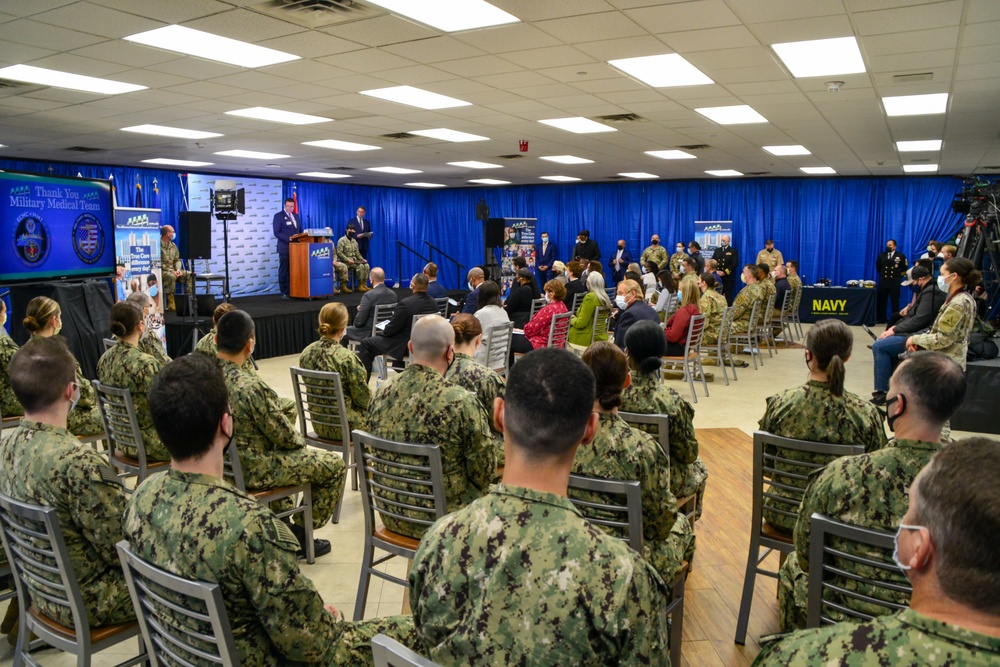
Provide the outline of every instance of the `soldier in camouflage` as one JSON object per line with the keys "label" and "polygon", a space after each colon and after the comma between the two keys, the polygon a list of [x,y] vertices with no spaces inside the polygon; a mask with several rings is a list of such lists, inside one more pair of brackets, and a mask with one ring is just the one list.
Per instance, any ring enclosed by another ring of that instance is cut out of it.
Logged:
{"label": "soldier in camouflage", "polygon": [[906,342],[907,350],[927,349],[940,351],[960,365],[964,371],[966,367],[969,335],[976,321],[977,308],[971,292],[981,280],[981,274],[967,258],[953,258],[942,264],[940,282],[944,282],[949,295],[937,315],[929,332],[910,336]]}
{"label": "soldier in camouflage", "polygon": [[846,623],[799,632],[763,650],[754,664],[761,667],[792,665],[892,665],[896,667],[920,667],[930,664],[967,665],[1000,665],[1000,586],[997,582],[1000,524],[995,508],[1000,506],[1000,488],[996,483],[1000,471],[995,442],[981,437],[950,444],[935,455],[910,486],[908,507],[897,531],[897,563],[905,570],[913,591],[909,609],[862,624]]}
{"label": "soldier in camouflage", "polygon": [[[483,495],[497,477],[498,459],[493,437],[482,408],[477,399],[466,390],[445,380],[444,376],[454,354],[454,331],[449,323],[438,315],[432,315],[420,319],[413,327],[409,344],[411,363],[403,372],[388,379],[377,389],[369,406],[368,419],[373,435],[396,442],[439,445],[441,449],[447,507],[449,513],[461,508]],[[382,516],[385,526],[393,531],[419,539],[426,529],[424,525],[400,522],[392,517]],[[408,457],[402,456],[397,460],[404,464],[414,462]]]}
{"label": "soldier in camouflage", "polygon": [[6,332],[4,325],[7,319],[6,306],[2,299],[0,299],[0,415],[6,417],[19,416],[23,415],[23,409],[14,393],[9,381],[8,369],[11,359],[18,349],[17,345]]}
{"label": "soldier in camouflage", "polygon": [[683,265],[683,260],[689,256],[685,251],[684,244],[679,242],[676,246],[675,251],[669,258],[668,265],[671,274],[676,278],[685,272]]}
{"label": "soldier in camouflage", "polygon": [[[412,617],[400,616],[355,623],[345,621],[331,605],[325,605],[313,583],[299,571],[296,555],[299,545],[289,528],[250,495],[240,491],[222,479],[224,450],[236,427],[234,415],[229,415],[226,384],[216,364],[204,355],[188,355],[168,365],[155,382],[149,398],[154,421],[171,455],[171,471],[150,478],[134,492],[125,509],[124,526],[132,550],[142,559],[181,577],[220,584],[240,663],[245,667],[272,667],[303,664],[340,665],[372,665],[370,642],[374,635],[382,632],[420,651],[413,633]],[[182,657],[202,665],[197,658],[181,651]],[[168,618],[173,616],[169,609],[157,609]],[[200,398],[190,402],[191,392]]]}
{"label": "soldier in camouflage", "polygon": [[699,278],[699,289],[702,294],[698,304],[700,313],[705,315],[705,324],[702,336],[702,342],[706,345],[713,345],[717,343],[720,335],[723,312],[728,306],[724,295],[716,291],[717,279],[713,272],[705,272]]}
{"label": "soldier in camouflage", "polygon": [[746,334],[750,326],[750,319],[754,303],[761,301],[761,288],[757,279],[761,276],[760,269],[755,265],[745,265],[741,278],[746,285],[738,294],[733,302],[733,322],[731,332],[741,334]]}
{"label": "soldier in camouflage", "polygon": [[184,280],[189,293],[193,292],[193,280],[190,272],[183,270],[179,250],[173,240],[176,236],[173,227],[165,224],[161,229],[161,263],[162,285],[163,292],[166,296],[166,309],[176,311],[175,297],[176,283],[178,279]]}
{"label": "soldier in camouflage", "polygon": [[624,544],[586,521],[566,497],[568,478],[578,446],[585,449],[597,430],[597,416],[592,413],[594,382],[589,370],[571,353],[560,349],[540,349],[524,357],[509,372],[507,399],[497,404],[493,417],[504,433],[507,458],[503,483],[492,487],[488,495],[436,522],[422,539],[410,571],[411,599],[417,631],[431,659],[446,667],[461,665],[584,666],[669,664],[666,622],[663,612],[669,595],[655,570]]}
{"label": "soldier in camouflage", "polygon": [[[124,489],[103,458],[89,447],[81,447],[76,437],[67,430],[67,416],[78,393],[75,377],[75,360],[61,338],[35,336],[15,354],[9,368],[11,384],[26,413],[18,427],[5,437],[0,448],[0,492],[21,502],[54,507],[91,627],[127,622],[135,616],[115,546],[123,537],[121,519],[126,499]],[[35,595],[31,601],[42,613],[63,625],[72,628],[74,621],[68,607]]]}
{"label": "soldier in camouflage", "polygon": [[[794,532],[795,552],[786,559],[779,572],[779,615],[783,632],[804,627],[807,596],[811,515],[817,512],[835,520],[878,531],[891,532],[896,530],[909,505],[908,492],[918,473],[940,449],[941,428],[964,401],[966,386],[964,374],[959,366],[941,353],[921,352],[903,361],[891,378],[887,408],[889,424],[896,436],[881,450],[857,456],[843,457],[832,462],[810,482],[803,500]],[[852,597],[829,593],[830,600],[867,614],[885,613],[883,608],[870,606]],[[838,585],[865,595],[871,595],[870,587],[845,577]],[[885,559],[886,554],[861,552],[853,545],[832,544],[836,548],[872,559]],[[886,578],[883,570],[858,572],[874,578]],[[892,601],[902,604],[908,603],[909,594],[897,593]],[[845,570],[857,570],[858,564],[846,560],[838,565]],[[899,573],[888,582],[906,584],[905,578]],[[839,621],[837,611],[827,615]]]}
{"label": "soldier in camouflage", "polygon": [[787,278],[790,288],[795,289],[799,289],[804,285],[798,273],[798,261],[794,260],[789,260],[786,264]]}
{"label": "soldier in camouflage", "polygon": [[662,270],[667,267],[669,260],[669,256],[667,251],[664,247],[660,245],[660,238],[657,234],[653,234],[651,238],[651,245],[644,249],[641,255],[641,265],[646,265],[646,263],[651,261],[656,263],[660,270]]}
{"label": "soldier in camouflage", "polygon": [[[228,302],[218,305],[213,313],[213,328],[198,341],[195,350],[214,358],[217,354],[216,336],[218,332],[216,328],[219,320],[223,315],[237,309],[231,303]],[[249,373],[256,374],[256,370],[251,359],[247,359],[242,368]],[[289,415],[283,406],[283,411],[289,418],[294,420],[295,416],[294,407],[294,401],[292,401],[292,413]]]}
{"label": "soldier in camouflage", "polygon": [[503,436],[496,428],[491,417],[495,399],[504,397],[506,386],[502,377],[494,370],[476,361],[474,357],[480,348],[482,340],[482,325],[476,317],[461,313],[453,317],[452,326],[455,332],[455,353],[454,360],[445,375],[445,379],[467,390],[476,396],[484,412],[484,417],[491,427],[493,434],[498,457],[498,465],[504,465]]}
{"label": "soldier in camouflage", "polygon": [[[346,233],[338,240],[336,250],[341,262],[346,263],[349,268],[355,268],[359,292],[366,292],[370,289],[366,285],[370,268],[366,259],[362,256],[355,236],[356,228],[353,222],[347,225]],[[342,285],[346,285],[346,281],[342,281]]]}

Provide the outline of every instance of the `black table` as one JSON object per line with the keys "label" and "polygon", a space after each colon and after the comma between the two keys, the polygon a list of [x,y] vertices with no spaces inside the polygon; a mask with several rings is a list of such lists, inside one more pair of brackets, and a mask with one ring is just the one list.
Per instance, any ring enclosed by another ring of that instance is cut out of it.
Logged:
{"label": "black table", "polygon": [[804,286],[799,311],[799,317],[803,323],[812,323],[825,319],[839,319],[852,326],[866,324],[873,327],[876,323],[876,289],[868,288],[824,287]]}

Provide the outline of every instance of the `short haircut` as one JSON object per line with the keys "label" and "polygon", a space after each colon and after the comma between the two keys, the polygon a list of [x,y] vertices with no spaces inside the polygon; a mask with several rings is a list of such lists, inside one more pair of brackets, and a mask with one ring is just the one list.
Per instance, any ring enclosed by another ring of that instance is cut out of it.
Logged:
{"label": "short haircut", "polygon": [[155,274],[151,273],[147,275],[146,279],[147,285],[150,285],[157,284],[157,278]]}
{"label": "short haircut", "polygon": [[582,237],[586,239],[589,239],[589,230],[583,229],[585,230],[581,230],[578,234],[579,237]]}
{"label": "short haircut", "polygon": [[530,281],[533,280],[533,274],[529,269],[525,268],[519,268],[516,273],[516,277],[519,279],[522,279]]}
{"label": "short haircut", "polygon": [[427,276],[422,273],[417,273],[411,279],[411,290],[414,292],[426,292],[429,284]]}
{"label": "short haircut", "polygon": [[921,265],[916,265],[911,269],[910,276],[912,280],[915,280],[928,277],[931,275],[931,272],[925,267]]}
{"label": "short haircut", "polygon": [[583,271],[583,267],[580,262],[576,260],[572,260],[567,262],[565,266],[568,273],[574,276],[579,277]]}
{"label": "short haircut", "polygon": [[688,255],[687,255],[681,259],[681,263],[689,267],[693,270],[697,268],[697,263],[695,259]]}
{"label": "short haircut", "polygon": [[225,353],[236,355],[243,351],[247,343],[255,334],[255,326],[253,320],[245,311],[233,310],[222,317],[217,324],[217,345],[219,350]]}
{"label": "short haircut", "polygon": [[915,261],[915,266],[921,266],[928,270],[929,273],[933,274],[933,269],[934,263],[932,259],[928,258],[922,258]]}
{"label": "short haircut", "polygon": [[761,279],[769,276],[771,272],[771,268],[769,264],[765,263],[761,263],[756,266],[760,269],[762,276],[761,274]]}
{"label": "short haircut", "polygon": [[912,409],[918,410],[931,423],[942,425],[954,414],[961,405],[965,397],[967,384],[964,371],[955,361],[940,352],[923,350],[913,353],[898,366],[892,377],[900,392],[904,394],[911,404]]}
{"label": "short haircut", "polygon": [[692,241],[689,243],[689,247],[693,248],[697,251],[698,251],[702,250],[700,244],[696,241]]}
{"label": "short haircut", "polygon": [[484,271],[479,266],[475,266],[470,268],[468,272],[467,277],[470,281],[473,278],[479,278],[481,279],[485,277]]}
{"label": "short haircut", "polygon": [[1000,472],[999,442],[982,437],[976,437],[948,444],[936,454],[916,479],[913,511],[917,521],[929,530],[935,547],[936,575],[942,592],[949,598],[984,613],[995,616],[1000,615],[1000,486],[996,482]]}
{"label": "short haircut", "polygon": [[30,340],[13,355],[7,369],[11,387],[26,413],[46,410],[59,400],[67,384],[73,381],[76,375],[76,363],[63,338],[54,336],[46,338],[36,337]]}
{"label": "short haircut", "polygon": [[957,248],[955,245],[948,244],[941,246],[940,252],[947,251],[949,255],[954,256],[957,252]]}
{"label": "short haircut", "polygon": [[618,284],[620,286],[624,286],[626,294],[630,292],[636,294],[639,298],[643,298],[643,291],[641,287],[637,281],[631,279],[627,279]]}
{"label": "short haircut", "polygon": [[642,320],[629,327],[625,337],[625,347],[629,356],[629,362],[635,369],[644,374],[652,374],[661,368],[661,357],[665,354],[666,342],[663,330],[658,323],[646,320]]}
{"label": "short haircut", "polygon": [[797,260],[788,260],[786,264],[792,268],[797,272],[799,267],[799,264]]}
{"label": "short haircut", "polygon": [[894,246],[898,245],[896,240],[891,238],[887,240],[887,243],[891,243],[890,242],[894,244]]}
{"label": "short haircut", "polygon": [[527,267],[527,261],[525,257],[520,256],[516,256],[510,260],[513,266],[518,268],[518,269]]}
{"label": "short haircut", "polygon": [[765,246],[769,244],[772,245],[774,243],[772,239],[768,239],[766,240],[765,241]]}
{"label": "short haircut", "polygon": [[749,270],[754,279],[758,281],[762,280],[765,274],[761,269],[759,265],[755,264],[748,264],[743,268]]}
{"label": "short haircut", "polygon": [[554,300],[559,301],[563,301],[565,298],[567,293],[565,285],[559,280],[553,279],[544,284],[544,292],[551,292]]}
{"label": "short haircut", "polygon": [[127,300],[115,303],[111,310],[109,320],[109,329],[111,333],[119,338],[131,335],[136,329],[139,323],[143,318],[142,310],[138,305]]}
{"label": "short haircut", "polygon": [[284,202],[285,204],[290,203],[295,203],[295,199],[291,197],[288,197],[284,199]]}
{"label": "short haircut", "polygon": [[423,269],[423,273],[430,278],[436,278],[438,274],[438,268],[436,264],[432,262],[428,262]]}
{"label": "short haircut", "polygon": [[199,354],[189,354],[168,363],[155,377],[148,395],[148,403],[154,427],[172,458],[178,461],[200,458],[210,449],[223,415],[229,411],[229,399],[227,387],[218,361],[209,355]]}
{"label": "short haircut", "polygon": [[453,329],[455,333],[455,344],[467,344],[483,333],[482,325],[478,319],[472,315],[461,313],[454,317],[451,323]]}
{"label": "short haircut", "polygon": [[49,297],[42,296],[38,296],[31,299],[26,308],[25,316],[23,320],[23,326],[30,332],[35,333],[46,328],[49,322],[55,317],[61,313],[61,309],[58,303]]}
{"label": "short haircut", "polygon": [[453,345],[455,341],[455,335],[454,330],[449,322],[439,315],[432,314],[421,318],[412,327],[410,340],[414,360],[436,359],[443,355],[449,346]]}
{"label": "short haircut", "polygon": [[385,274],[384,270],[380,267],[375,267],[371,269],[369,274],[369,278],[372,283],[384,283],[385,279]]}
{"label": "short haircut", "polygon": [[352,230],[356,231],[357,228],[353,220],[346,225],[346,231],[350,231]]}
{"label": "short haircut", "polygon": [[348,318],[348,313],[346,308],[343,303],[337,302],[330,302],[323,306],[319,314],[319,322],[318,333],[322,336],[328,336],[342,330],[347,326]]}
{"label": "short haircut", "polygon": [[482,308],[489,305],[502,306],[500,295],[500,288],[493,280],[485,280],[479,287],[479,296],[477,302],[477,311]]}
{"label": "short haircut", "polygon": [[640,273],[632,270],[626,271],[625,278],[631,280],[639,284],[641,284],[642,277]]}
{"label": "short haircut", "polygon": [[508,372],[504,406],[504,429],[506,441],[530,460],[542,460],[564,455],[581,441],[591,414],[595,397],[595,383],[592,371],[574,354],[561,348],[541,348],[522,357]]}

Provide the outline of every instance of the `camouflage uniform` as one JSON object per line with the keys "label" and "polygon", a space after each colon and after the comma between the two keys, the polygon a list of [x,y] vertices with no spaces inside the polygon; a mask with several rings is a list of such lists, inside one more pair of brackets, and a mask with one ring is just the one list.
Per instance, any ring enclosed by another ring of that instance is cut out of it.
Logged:
{"label": "camouflage uniform", "polygon": [[452,383],[464,388],[476,396],[484,411],[484,418],[491,428],[498,458],[498,466],[504,465],[505,459],[503,437],[502,432],[497,431],[493,422],[494,401],[497,397],[503,398],[505,394],[505,383],[503,378],[495,371],[479,363],[466,354],[456,352],[454,361],[444,377]]}
{"label": "camouflage uniform", "polygon": [[973,297],[965,290],[949,298],[941,308],[929,332],[912,336],[912,342],[920,348],[942,352],[955,361],[965,370],[968,347],[968,338],[976,319],[977,310]]}
{"label": "camouflage uniform", "polygon": [[798,289],[802,288],[803,284],[798,274],[793,274],[789,273],[787,277],[791,289]]}
{"label": "camouflage uniform", "polygon": [[742,288],[734,300],[733,305],[733,322],[731,331],[735,333],[746,334],[749,328],[751,312],[755,302],[760,301],[761,288],[759,283],[751,283]]}
{"label": "camouflage uniform", "polygon": [[[201,338],[196,345],[195,351],[204,353],[214,358],[217,356],[217,345],[215,339],[217,332],[214,328]],[[240,368],[255,375],[257,374],[252,361],[249,358]],[[294,420],[294,413],[289,418]]]}
{"label": "camouflage uniform", "polygon": [[[872,453],[841,458],[830,463],[808,486],[794,531],[795,552],[789,555],[779,571],[778,600],[782,631],[805,627],[809,563],[808,558],[812,513],[819,513],[836,520],[873,530],[894,533],[908,508],[908,491],[917,474],[941,448],[941,444],[912,440],[893,440],[884,448]],[[827,598],[847,607],[869,614],[885,613],[882,608],[869,606],[851,597],[827,594]],[[864,568],[846,559],[837,566],[865,577],[886,580],[885,570]],[[888,554],[869,549],[859,550],[854,546],[832,543],[835,548],[876,560],[888,560]],[[870,596],[876,593],[870,588],[848,578],[838,584],[848,589]],[[889,599],[900,604],[909,604],[909,594],[889,594]],[[889,582],[909,586],[906,576],[899,573],[888,577]],[[841,620],[834,609],[827,614],[835,620]],[[883,597],[887,594],[883,591],[876,594]]]}
{"label": "camouflage uniform", "polygon": [[332,263],[339,282],[342,287],[347,287],[348,279],[348,265],[338,261],[337,250],[338,244],[332,244]]}
{"label": "camouflage uniform", "polygon": [[[633,371],[631,385],[623,391],[621,411],[645,414],[663,414],[668,416],[668,434],[670,466],[670,491],[678,499],[698,492],[697,517],[701,516],[708,471],[699,454],[699,447],[693,424],[694,411],[692,406],[675,391],[661,382],[655,376]],[[635,428],[651,433],[655,430],[653,426],[636,424]]]}
{"label": "camouflage uniform", "polygon": [[[310,482],[312,490],[314,528],[320,528],[330,520],[343,492],[346,470],[343,459],[335,453],[307,448],[303,437],[282,412],[277,395],[257,376],[247,373],[230,361],[220,360],[229,393],[234,423],[234,443],[238,448],[247,489],[266,489]],[[301,514],[295,514],[295,519],[301,522]]]}
{"label": "camouflage uniform", "polygon": [[13,391],[8,374],[8,367],[12,357],[19,349],[16,343],[7,335],[0,325],[0,415],[7,417],[23,415],[23,409]]}
{"label": "camouflage uniform", "polygon": [[[777,436],[823,443],[863,445],[866,452],[873,452],[884,447],[887,441],[879,411],[873,405],[847,390],[841,397],[834,396],[825,382],[810,380],[805,384],[768,397],[764,416],[759,421],[760,429]],[[832,456],[788,451],[770,446],[765,448],[766,454],[774,454],[794,460],[812,463],[830,463]],[[773,526],[790,534],[794,529],[796,520],[771,510],[767,503],[763,510],[763,518]],[[804,490],[808,482],[778,474],[772,481]],[[768,493],[791,499],[793,494],[775,486]],[[790,466],[776,461],[773,466],[778,470],[789,470]],[[776,507],[787,510],[790,506],[775,502]]]}
{"label": "camouflage uniform", "polygon": [[[598,478],[640,482],[642,494],[642,510],[644,541],[644,556],[668,583],[675,578],[683,561],[690,561],[694,553],[695,537],[686,517],[678,511],[676,499],[670,489],[670,459],[652,436],[631,427],[616,414],[601,413],[600,426],[593,442],[589,446],[578,448],[571,473]],[[571,495],[602,501],[600,494],[571,491]]]}
{"label": "camouflage uniform", "polygon": [[668,635],[663,611],[669,594],[657,573],[622,542],[607,535],[586,520],[565,497],[536,490],[500,484],[491,488],[487,496],[441,519],[428,530],[417,551],[410,574],[411,601],[416,629],[432,660],[444,666],[571,665],[576,667],[668,665]]}
{"label": "camouflage uniform", "polygon": [[642,266],[650,261],[655,262],[659,268],[661,270],[667,267],[669,259],[668,251],[661,245],[649,245],[642,253],[640,258]]}
{"label": "camouflage uniform", "polygon": [[759,299],[761,303],[761,308],[763,313],[763,308],[771,295],[776,295],[777,291],[776,286],[770,278],[766,278],[756,283],[759,285],[760,292]]}
{"label": "camouflage uniform", "polygon": [[[342,346],[339,342],[329,338],[322,338],[307,347],[301,354],[299,364],[303,369],[339,373],[343,392],[349,429],[368,430],[366,417],[371,394],[366,378],[364,367],[355,353]],[[329,397],[329,403],[322,405],[313,405],[313,411],[318,415],[334,415],[336,410],[335,396],[331,383],[323,381],[323,386],[331,386],[330,390],[324,393],[320,390],[322,396]],[[313,427],[320,437],[335,440],[343,440],[340,428],[314,423]],[[318,398],[313,400],[319,403],[322,399]]]}
{"label": "camouflage uniform", "polygon": [[[113,387],[129,390],[134,407],[146,455],[148,461],[170,461],[170,456],[154,427],[147,399],[153,380],[162,367],[161,362],[149,355],[144,353],[128,342],[120,341],[100,357],[97,368],[98,380],[103,384]],[[134,447],[120,443],[121,452],[135,459],[139,455]]]}
{"label": "camouflage uniform", "polygon": [[[75,379],[79,387],[79,400],[74,409],[70,411],[67,418],[68,430],[76,436],[89,436],[104,433],[104,428],[94,388],[89,379],[84,374],[78,362],[76,362]],[[32,340],[39,336],[32,334],[30,338]]]}
{"label": "camouflage uniform", "polygon": [[[324,609],[324,604],[312,581],[301,573],[297,562],[298,543],[288,527],[252,497],[216,477],[172,470],[144,481],[129,500],[124,515],[125,532],[133,551],[142,559],[179,576],[219,584],[241,666],[260,667],[311,664],[338,665],[372,665],[370,639],[380,631],[416,648],[411,617],[390,617],[355,623],[338,620]],[[157,611],[169,618],[174,614],[162,607]],[[190,627],[192,620],[175,621]],[[195,631],[208,631],[207,623]],[[194,657],[194,664],[208,664]]]}
{"label": "camouflage uniform", "polygon": [[702,342],[707,345],[717,344],[720,333],[723,312],[728,306],[725,296],[713,290],[706,290],[702,295],[698,303],[700,313],[706,316],[705,325],[703,332]]}
{"label": "camouflage uniform", "polygon": [[138,350],[152,356],[163,366],[170,363],[171,359],[167,354],[162,341],[158,333],[150,329],[139,339]]}
{"label": "camouflage uniform", "polygon": [[350,260],[356,262],[352,265],[347,266],[355,269],[359,286],[365,286],[369,272],[369,266],[365,258],[361,255],[357,240],[344,234],[337,242],[336,251],[339,256],[341,261],[345,263]]}
{"label": "camouflage uniform", "polygon": [[669,269],[672,274],[676,275],[681,273],[681,264],[684,258],[688,257],[687,253],[680,251],[676,251],[669,257]]}
{"label": "camouflage uniform", "polygon": [[787,665],[842,665],[854,667],[880,667],[886,665],[897,667],[921,667],[935,663],[951,665],[994,665],[1000,663],[1000,639],[924,616],[910,608],[895,614],[879,617],[869,622],[858,625],[847,623],[800,632],[764,648],[754,663],[754,667],[783,667]]}
{"label": "camouflage uniform", "polygon": [[[412,364],[401,373],[382,383],[375,393],[369,406],[368,421],[374,435],[397,442],[440,445],[448,513],[457,510],[483,495],[496,477],[498,462],[492,433],[479,403],[468,391],[447,381],[434,370],[419,364]],[[427,526],[401,522],[383,515],[383,521],[390,530],[419,539]],[[412,457],[398,457],[400,463],[413,463]]]}
{"label": "camouflage uniform", "polygon": [[[175,310],[174,298],[177,278],[172,271],[183,269],[178,248],[174,242],[169,240],[165,241],[161,240],[161,280],[163,293],[166,297],[165,309]],[[187,291],[193,294],[193,281],[190,272],[184,272],[181,278],[185,283]]]}
{"label": "camouflage uniform", "polygon": [[[97,626],[121,623],[134,619],[135,615],[115,546],[123,537],[121,521],[126,499],[124,489],[100,455],[89,447],[81,447],[76,438],[66,429],[22,419],[19,426],[8,435],[0,446],[0,492],[20,501],[55,508],[58,520],[90,625]],[[68,608],[36,596],[31,600],[44,614],[68,627],[73,627],[74,622]]]}

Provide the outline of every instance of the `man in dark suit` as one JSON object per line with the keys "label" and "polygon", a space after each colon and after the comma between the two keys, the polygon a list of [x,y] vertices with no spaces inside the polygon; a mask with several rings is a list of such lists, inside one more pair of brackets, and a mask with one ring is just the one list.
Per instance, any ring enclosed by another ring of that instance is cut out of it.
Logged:
{"label": "man in dark suit", "polygon": [[426,293],[428,281],[425,275],[418,273],[411,278],[410,285],[413,294],[399,302],[392,317],[382,332],[382,336],[368,337],[361,341],[358,355],[364,366],[369,378],[374,358],[384,354],[393,357],[401,366],[401,362],[407,351],[414,315],[438,313],[437,303]]}
{"label": "man in dark suit", "polygon": [[427,277],[429,282],[427,291],[428,295],[435,299],[447,297],[447,292],[443,286],[439,283],[437,278],[438,274],[438,268],[435,263],[429,262],[423,269],[423,274]]}
{"label": "man in dark suit", "polygon": [[566,263],[566,272],[569,279],[566,285],[566,296],[564,302],[569,310],[572,310],[573,306],[574,295],[580,293],[587,293],[587,288],[580,279],[581,274],[583,269],[581,263],[575,260]]}
{"label": "man in dark suit", "polygon": [[536,265],[542,285],[543,285],[554,277],[554,273],[552,267],[557,258],[557,251],[555,243],[551,242],[548,231],[543,231],[541,234],[541,243],[536,246]]}
{"label": "man in dark suit", "polygon": [[485,280],[485,272],[479,267],[473,267],[468,272],[467,276],[470,292],[466,295],[465,304],[461,313],[470,314],[474,314],[478,308],[478,288]]}
{"label": "man in dark suit", "polygon": [[384,270],[379,267],[374,267],[369,274],[372,289],[364,294],[358,307],[352,326],[348,326],[345,331],[345,335],[341,340],[346,347],[349,340],[361,341],[371,336],[372,321],[374,317],[375,307],[379,305],[395,304],[397,300],[396,294],[384,284],[385,279]]}
{"label": "man in dark suit", "polygon": [[371,261],[369,254],[369,240],[373,235],[371,224],[365,217],[366,211],[364,207],[358,207],[356,214],[356,218],[349,220],[347,224],[354,223],[356,230],[356,238],[361,256]]}
{"label": "man in dark suit", "polygon": [[302,232],[301,222],[294,212],[295,202],[293,198],[285,198],[283,210],[274,215],[272,223],[273,234],[277,239],[277,250],[279,257],[279,269],[278,274],[279,288],[282,299],[289,299],[289,242],[292,236]]}
{"label": "man in dark suit", "polygon": [[617,244],[617,250],[608,263],[613,272],[613,284],[617,284],[623,280],[629,264],[633,262],[633,258],[630,252],[626,248],[625,240],[620,239]]}
{"label": "man in dark suit", "polygon": [[720,277],[723,288],[723,292],[730,306],[733,302],[735,281],[737,274],[742,272],[739,266],[738,253],[730,244],[730,238],[727,234],[721,237],[721,245],[714,250],[712,258],[718,263],[717,275]]}
{"label": "man in dark suit", "polygon": [[886,309],[887,301],[891,299],[891,314],[899,311],[900,292],[901,282],[908,266],[907,258],[903,254],[896,251],[897,245],[895,239],[889,239],[886,244],[886,250],[878,255],[876,266],[878,279],[877,302],[877,322],[882,323],[887,321]]}
{"label": "man in dark suit", "polygon": [[641,286],[634,280],[626,279],[618,284],[615,305],[618,309],[612,319],[614,330],[614,341],[617,346],[624,350],[626,334],[629,328],[638,321],[646,320],[660,323],[659,316],[652,306],[644,302]]}
{"label": "man in dark suit", "polygon": [[589,238],[589,230],[585,230],[580,231],[577,237],[577,243],[574,248],[573,259],[588,263],[591,261],[600,261],[601,257],[600,250],[596,241]]}

